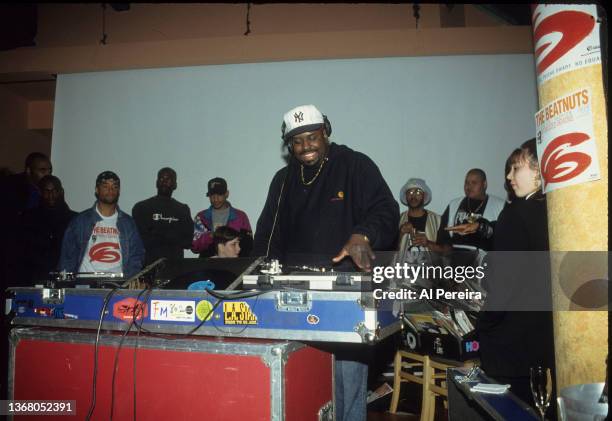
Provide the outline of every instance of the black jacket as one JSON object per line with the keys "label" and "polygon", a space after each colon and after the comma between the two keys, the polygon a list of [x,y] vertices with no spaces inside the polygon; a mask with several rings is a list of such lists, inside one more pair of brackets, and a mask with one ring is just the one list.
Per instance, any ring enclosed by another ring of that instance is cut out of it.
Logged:
{"label": "black jacket", "polygon": [[24,276],[25,285],[31,285],[35,281],[47,280],[49,272],[56,269],[59,260],[64,233],[70,221],[77,213],[71,210],[67,204],[63,203],[54,208],[48,208],[41,206],[26,211],[23,217],[22,233],[23,233],[25,261]]}
{"label": "black jacket", "polygon": [[[335,256],[352,234],[357,233],[367,236],[373,249],[383,250],[393,248],[397,235],[399,219],[399,207],[375,163],[368,157],[345,146],[332,143],[325,162],[316,180],[309,187],[302,184],[301,165],[293,156],[289,164],[276,173],[270,185],[266,203],[258,221],[254,242],[254,254],[283,259],[288,253],[313,253]],[[311,180],[313,176],[312,172],[304,179]],[[271,251],[267,254],[269,240]],[[275,215],[277,220],[273,229]]]}
{"label": "black jacket", "polygon": [[539,193],[536,193],[528,199],[518,198],[506,206],[499,216],[495,226],[494,246],[494,250],[499,251],[549,251],[547,216],[547,208],[545,196]]}
{"label": "black jacket", "polygon": [[[517,377],[529,377],[529,367],[540,365],[554,369],[554,344],[551,311],[487,311],[481,313],[477,325],[480,341],[480,350],[482,366],[490,376]],[[495,226],[495,252],[526,252],[549,251],[546,202],[545,196],[537,193],[528,199],[517,198],[502,211]],[[534,291],[538,290],[538,307],[545,308],[551,306],[550,301],[542,302],[551,299],[549,266],[547,262],[548,256],[543,253],[521,253],[521,264],[501,276],[494,277],[497,282],[511,283],[510,288],[502,292],[496,291],[494,284],[490,286],[493,297],[497,294],[511,295],[520,301],[532,299]],[[533,258],[532,264],[525,264]]]}
{"label": "black jacket", "polygon": [[22,226],[23,216],[26,210],[35,208],[40,200],[40,194],[37,188],[30,183],[25,172],[0,178],[0,231],[3,235],[0,235],[0,285],[3,289],[9,286],[22,285],[24,281],[23,268],[25,264],[24,255],[24,249],[25,245],[22,233]]}

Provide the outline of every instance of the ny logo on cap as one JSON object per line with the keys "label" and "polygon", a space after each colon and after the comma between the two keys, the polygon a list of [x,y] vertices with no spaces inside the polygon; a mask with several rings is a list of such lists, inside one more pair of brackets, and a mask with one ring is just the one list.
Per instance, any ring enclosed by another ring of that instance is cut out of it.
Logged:
{"label": "ny logo on cap", "polygon": [[303,113],[304,112],[299,112],[298,114],[297,111],[294,115],[295,123],[299,123],[303,121],[304,120]]}

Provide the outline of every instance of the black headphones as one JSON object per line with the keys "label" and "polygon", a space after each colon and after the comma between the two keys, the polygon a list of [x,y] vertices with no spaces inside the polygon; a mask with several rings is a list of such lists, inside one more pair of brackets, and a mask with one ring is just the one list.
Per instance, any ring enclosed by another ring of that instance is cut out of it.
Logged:
{"label": "black headphones", "polygon": [[[286,130],[287,126],[284,120],[281,127],[281,133],[282,133],[281,137],[283,141],[284,146],[288,149],[289,153],[293,154],[291,143],[289,138],[286,138]],[[323,124],[325,133],[328,138],[332,132],[332,127],[330,122],[326,115],[322,115],[323,119]]]}

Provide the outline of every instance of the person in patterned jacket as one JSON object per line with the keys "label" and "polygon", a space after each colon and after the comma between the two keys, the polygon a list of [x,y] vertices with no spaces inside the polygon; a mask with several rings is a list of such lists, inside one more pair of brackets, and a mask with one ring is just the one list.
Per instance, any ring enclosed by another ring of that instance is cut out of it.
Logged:
{"label": "person in patterned jacket", "polygon": [[208,183],[208,190],[207,195],[209,198],[211,206],[197,214],[194,220],[194,234],[192,244],[192,252],[199,253],[200,257],[210,257],[216,253],[211,248],[213,241],[213,234],[216,229],[221,226],[227,226],[239,232],[240,232],[241,256],[248,256],[252,248],[252,231],[250,223],[246,213],[231,206],[230,202],[228,201],[229,193],[226,180],[219,177],[211,179]]}

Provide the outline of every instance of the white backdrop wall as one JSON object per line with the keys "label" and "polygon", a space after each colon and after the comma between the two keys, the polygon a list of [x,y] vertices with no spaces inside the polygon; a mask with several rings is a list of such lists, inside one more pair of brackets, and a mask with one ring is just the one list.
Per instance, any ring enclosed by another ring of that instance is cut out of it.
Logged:
{"label": "white backdrop wall", "polygon": [[428,208],[441,213],[450,199],[462,195],[464,173],[471,167],[480,167],[488,173],[489,192],[504,197],[503,172],[505,159],[515,147],[535,134],[534,115],[537,105],[533,55],[489,55],[306,61],[118,71],[60,75],[57,82],[51,159],[56,173],[63,182],[68,204],[77,211],[93,205],[95,175],[107,169],[117,172],[122,180],[120,207],[129,213],[136,202],[154,195],[157,169],[171,166],[178,172],[178,188],[173,197],[188,204],[193,214],[209,206],[205,193],[207,180],[218,175],[228,180],[231,204],[246,211],[254,228],[265,199],[269,183],[274,173],[282,166],[280,128],[283,113],[294,106],[311,103],[328,115],[333,127],[332,140],[366,153],[377,163],[397,200],[400,188],[409,177],[424,177],[433,191],[433,200]]}

